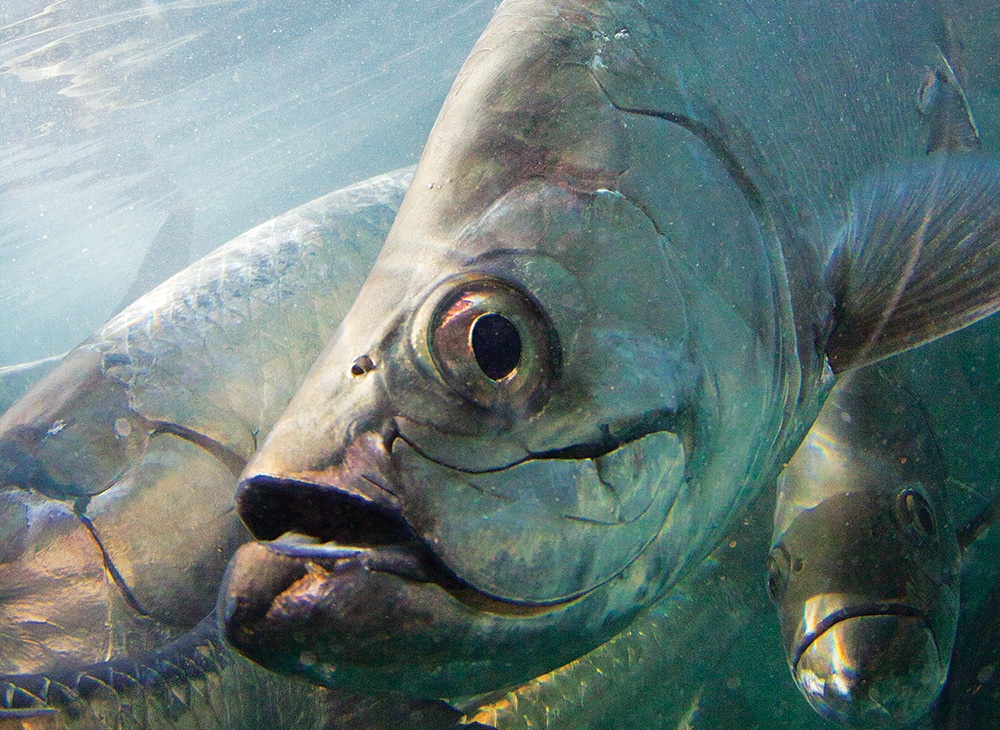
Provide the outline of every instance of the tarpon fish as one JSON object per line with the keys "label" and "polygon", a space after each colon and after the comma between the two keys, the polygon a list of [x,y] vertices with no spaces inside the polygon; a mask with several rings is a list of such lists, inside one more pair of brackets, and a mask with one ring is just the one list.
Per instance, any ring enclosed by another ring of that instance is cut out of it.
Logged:
{"label": "tarpon fish", "polygon": [[958,618],[961,553],[945,487],[944,459],[922,409],[910,395],[875,368],[865,368],[839,382],[815,424],[779,478],[773,545],[768,561],[768,588],[777,606],[785,652],[793,678],[806,699],[824,717],[856,727],[906,726],[924,716],[937,698],[947,678]]}
{"label": "tarpon fish", "polygon": [[[192,628],[211,611],[226,563],[237,546],[248,538],[233,510],[233,495],[240,470],[292,395],[299,380],[349,306],[384,239],[412,173],[403,170],[346,188],[304,205],[237,238],[138,300],[66,357],[0,419],[0,674],[50,671],[148,652]],[[20,380],[52,365],[47,362],[9,373]]]}
{"label": "tarpon fish", "polygon": [[[368,697],[323,689],[271,673],[234,654],[223,642],[213,616],[171,643],[200,608],[212,605],[222,564],[245,534],[231,518],[235,473],[212,462],[226,456],[224,445],[204,435],[244,420],[265,432],[276,412],[263,398],[290,397],[292,384],[279,379],[264,390],[247,379],[276,370],[276,349],[309,359],[309,348],[319,351],[324,331],[342,316],[387,232],[412,172],[406,169],[354,185],[306,204],[232,241],[137,302],[59,364],[47,361],[0,373],[0,382],[32,380],[31,375],[58,367],[58,378],[42,382],[5,417],[0,474],[7,484],[0,491],[0,673],[18,672],[0,677],[0,729],[37,730],[186,727],[219,730],[241,727],[369,729],[396,726],[433,730],[455,727],[462,714],[442,702],[415,701],[397,693]],[[193,419],[159,426],[148,418],[145,448],[116,454],[126,415],[140,423],[155,395],[159,406]],[[195,397],[225,390],[262,399],[215,408]],[[101,463],[116,456],[124,459],[123,475],[103,490]],[[29,425],[50,422],[63,426],[50,427],[40,442],[32,441]],[[109,371],[86,366],[98,354],[115,366]],[[181,530],[182,544],[167,543],[163,531]],[[141,574],[144,568],[162,581],[154,586]],[[202,431],[183,429],[194,420]],[[93,501],[78,495],[93,490]]]}
{"label": "tarpon fish", "polygon": [[625,0],[511,0],[503,3],[473,50],[442,109],[383,251],[350,312],[246,470],[236,498],[240,515],[258,541],[241,547],[229,568],[218,606],[226,635],[240,651],[269,667],[328,685],[452,696],[515,683],[562,665],[619,632],[706,556],[763,485],[774,479],[815,418],[835,374],[922,344],[994,312],[999,300],[1000,166],[979,154],[927,156],[927,123],[919,111],[918,89],[944,32],[937,2],[908,4],[903,24],[893,3],[802,2],[642,3]]}

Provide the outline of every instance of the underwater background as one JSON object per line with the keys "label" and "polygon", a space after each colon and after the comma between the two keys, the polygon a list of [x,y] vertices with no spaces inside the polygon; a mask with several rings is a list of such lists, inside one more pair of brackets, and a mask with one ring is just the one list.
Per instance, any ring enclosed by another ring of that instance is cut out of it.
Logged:
{"label": "underwater background", "polygon": [[10,365],[66,352],[117,312],[155,236],[170,215],[189,218],[189,230],[176,235],[177,270],[253,226],[334,189],[415,162],[454,76],[495,8],[492,2],[166,2],[12,2],[0,6],[0,212],[0,305],[6,314],[0,323],[0,365]]}

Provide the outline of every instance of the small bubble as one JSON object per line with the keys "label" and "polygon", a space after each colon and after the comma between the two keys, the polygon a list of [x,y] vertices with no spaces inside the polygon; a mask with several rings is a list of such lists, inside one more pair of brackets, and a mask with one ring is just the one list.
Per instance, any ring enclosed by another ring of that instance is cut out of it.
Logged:
{"label": "small bubble", "polygon": [[117,435],[121,438],[126,438],[131,434],[132,427],[127,418],[117,418],[114,423],[114,429]]}

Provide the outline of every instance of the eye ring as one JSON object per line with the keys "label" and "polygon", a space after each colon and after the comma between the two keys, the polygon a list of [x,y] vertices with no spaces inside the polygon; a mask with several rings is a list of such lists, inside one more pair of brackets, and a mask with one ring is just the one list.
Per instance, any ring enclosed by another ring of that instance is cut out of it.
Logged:
{"label": "eye ring", "polygon": [[924,495],[917,489],[909,487],[900,491],[896,501],[897,515],[907,534],[923,540],[934,536],[937,528],[934,510]]}
{"label": "eye ring", "polygon": [[488,275],[462,275],[448,279],[435,289],[419,309],[414,324],[414,345],[433,376],[462,398],[480,407],[509,409],[519,413],[541,406],[559,370],[560,350],[554,327],[541,306],[530,294],[508,281]]}

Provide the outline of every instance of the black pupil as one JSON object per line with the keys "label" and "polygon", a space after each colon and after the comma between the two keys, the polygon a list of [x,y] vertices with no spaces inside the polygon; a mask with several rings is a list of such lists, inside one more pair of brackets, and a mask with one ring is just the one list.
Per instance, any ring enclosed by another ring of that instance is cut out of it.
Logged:
{"label": "black pupil", "polygon": [[934,521],[929,507],[922,497],[911,493],[907,495],[907,506],[912,514],[916,519],[924,533],[929,534],[933,532],[934,528]]}
{"label": "black pupil", "polygon": [[521,339],[516,327],[510,320],[500,314],[490,313],[478,318],[473,325],[471,335],[471,344],[477,363],[484,374],[494,381],[500,380],[509,375],[517,367],[521,354]]}
{"label": "black pupil", "polygon": [[780,578],[777,563],[773,556],[769,556],[767,563],[767,586],[769,595],[772,601],[778,602],[778,593],[780,589]]}

